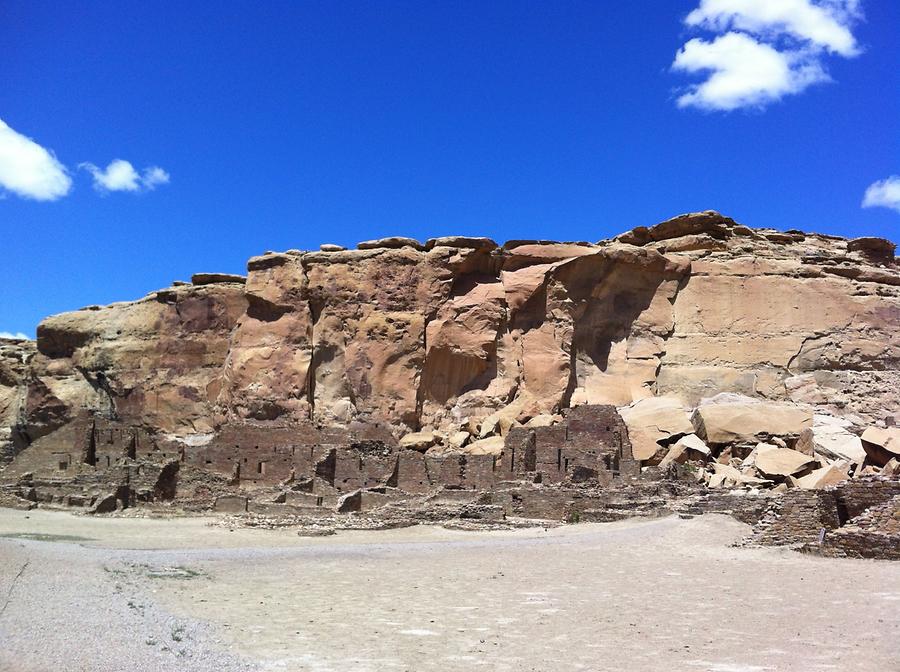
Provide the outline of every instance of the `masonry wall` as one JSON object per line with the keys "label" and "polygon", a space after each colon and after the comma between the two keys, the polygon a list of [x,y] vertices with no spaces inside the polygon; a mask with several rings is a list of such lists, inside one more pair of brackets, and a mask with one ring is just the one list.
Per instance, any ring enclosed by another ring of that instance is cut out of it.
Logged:
{"label": "masonry wall", "polygon": [[877,477],[869,477],[869,478],[849,480],[834,487],[833,491],[837,500],[837,505],[843,522],[855,518],[869,508],[886,503],[896,496],[900,495],[900,480]]}
{"label": "masonry wall", "polygon": [[787,492],[773,504],[772,508],[763,518],[758,525],[754,535],[757,542],[767,545],[784,545],[807,544],[817,541],[821,530],[835,530],[841,525],[833,492],[795,489]]}
{"label": "masonry wall", "polygon": [[[138,502],[176,498],[175,489],[187,483],[187,492],[212,501],[228,488],[264,489],[284,486],[297,501],[291,506],[323,506],[322,502],[359,489],[393,488],[406,493],[425,493],[440,488],[464,491],[491,491],[504,482],[540,482],[551,485],[562,481],[606,485],[635,466],[624,424],[613,406],[580,406],[569,411],[564,421],[556,426],[512,429],[500,456],[432,451],[401,450],[384,427],[358,424],[348,428],[323,428],[308,424],[282,426],[251,422],[227,424],[214,434],[193,436],[191,442],[152,434],[141,428],[116,421],[86,416],[39,440],[18,457],[14,466],[44,480],[50,490],[77,498],[77,492],[96,492],[126,486]],[[554,494],[544,503],[539,494],[514,506],[523,515],[558,517],[562,505]],[[371,497],[372,502],[393,494],[385,491]]]}
{"label": "masonry wall", "polygon": [[505,479],[514,480],[536,477],[542,483],[557,483],[567,480],[578,482],[598,478],[605,480],[603,474],[611,476],[637,476],[640,471],[639,464],[634,460],[626,427],[614,405],[582,405],[570,409],[564,422],[553,426],[532,428],[521,427],[511,429],[506,438],[499,472]]}

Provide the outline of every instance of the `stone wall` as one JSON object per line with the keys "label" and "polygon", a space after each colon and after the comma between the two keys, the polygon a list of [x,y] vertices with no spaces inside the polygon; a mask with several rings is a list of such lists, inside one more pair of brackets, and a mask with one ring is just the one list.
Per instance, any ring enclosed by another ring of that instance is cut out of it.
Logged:
{"label": "stone wall", "polygon": [[[816,491],[793,489],[774,501],[754,529],[753,540],[766,545],[799,545],[810,552],[861,557],[888,557],[879,551],[885,536],[900,534],[900,513],[897,514],[897,530],[892,524],[894,513],[900,499],[900,480],[880,477],[866,477],[849,480],[825,490]],[[876,524],[869,521],[873,512],[882,509],[886,510]],[[872,547],[867,551],[865,547],[867,535],[871,537]]]}
{"label": "stone wall", "polygon": [[562,423],[544,427],[517,427],[510,430],[505,439],[499,475],[510,480],[529,479],[547,483],[557,483],[566,480],[578,482],[600,479],[607,482],[614,477],[639,475],[640,466],[632,455],[627,428],[614,405],[582,405],[570,409]]}
{"label": "stone wall", "polygon": [[834,530],[840,527],[840,523],[834,493],[826,491],[811,491],[796,489],[787,492],[775,502],[756,527],[754,534],[754,541],[766,545],[796,545],[813,543],[818,540],[821,529]]}
{"label": "stone wall", "polygon": [[900,480],[896,479],[872,477],[848,480],[834,487],[832,491],[836,499],[839,515],[843,524],[855,518],[871,507],[884,504],[900,494]]}
{"label": "stone wall", "polygon": [[[185,441],[172,436],[152,434],[142,427],[86,415],[37,440],[27,452],[19,456],[7,474],[39,481],[49,503],[65,503],[85,492],[85,502],[104,491],[127,486],[136,502],[175,499],[180,481],[179,467],[188,468],[192,474],[207,474],[234,489],[254,491],[300,488],[315,498],[330,497],[362,489],[393,488],[413,495],[445,488],[485,492],[504,482],[583,483],[604,484],[639,472],[633,458],[626,428],[614,406],[584,406],[573,409],[555,426],[511,430],[500,455],[470,453],[442,448],[422,451],[399,448],[390,433],[378,425],[321,428],[308,423],[289,425],[262,422],[228,423],[218,431]],[[525,508],[540,513],[544,506],[539,503]],[[204,501],[215,494],[211,489]],[[518,449],[517,442],[529,445]]]}
{"label": "stone wall", "polygon": [[895,496],[889,501],[873,506],[857,516],[842,528],[825,537],[822,544],[806,549],[831,557],[852,557],[900,560],[900,496]]}

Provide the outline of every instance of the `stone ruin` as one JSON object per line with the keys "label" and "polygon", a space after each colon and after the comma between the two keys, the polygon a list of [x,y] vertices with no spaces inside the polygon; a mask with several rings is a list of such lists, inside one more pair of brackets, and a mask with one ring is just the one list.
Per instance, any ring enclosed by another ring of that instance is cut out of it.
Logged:
{"label": "stone ruin", "polygon": [[[785,491],[710,490],[679,462],[656,468],[634,457],[628,426],[614,405],[585,405],[569,409],[556,425],[510,428],[499,455],[402,448],[385,427],[358,425],[351,428],[317,428],[311,425],[279,426],[263,423],[231,424],[190,444],[157,435],[142,428],[87,415],[35,441],[5,473],[7,481],[0,491],[0,504],[28,509],[38,505],[78,507],[93,513],[108,513],[136,506],[166,507],[254,516],[272,521],[287,519],[302,526],[338,514],[374,515],[375,523],[388,511],[393,517],[383,524],[396,525],[399,510],[402,524],[465,518],[500,524],[508,517],[555,521],[610,521],[638,515],[725,513],[754,525],[753,543],[794,546],[804,551],[834,556],[900,559],[900,479],[862,474],[856,479],[840,480],[821,489],[795,487]],[[660,453],[678,452],[683,437],[660,448]]]}
{"label": "stone ruin", "polygon": [[359,425],[348,428],[317,428],[312,425],[276,426],[264,423],[230,424],[192,444],[157,436],[142,428],[87,415],[35,441],[4,474],[16,482],[5,486],[6,492],[25,501],[61,505],[109,508],[108,492],[115,492],[119,509],[140,502],[161,502],[181,499],[186,508],[204,503],[220,510],[249,510],[296,513],[309,509],[332,510],[346,494],[361,491],[363,499],[375,503],[444,489],[484,493],[509,484],[522,483],[610,485],[639,477],[640,465],[633,458],[625,424],[614,406],[588,405],[572,408],[561,423],[552,426],[512,429],[505,439],[506,448],[499,455],[415,450],[401,447],[384,427]]}

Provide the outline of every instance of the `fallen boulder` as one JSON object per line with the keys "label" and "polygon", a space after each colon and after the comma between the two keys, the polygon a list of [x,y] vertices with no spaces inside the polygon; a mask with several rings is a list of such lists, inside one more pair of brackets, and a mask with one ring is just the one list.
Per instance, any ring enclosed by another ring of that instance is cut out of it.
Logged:
{"label": "fallen boulder", "polygon": [[447,438],[447,444],[452,447],[457,448],[463,447],[471,437],[469,432],[461,430],[453,433]]}
{"label": "fallen boulder", "polygon": [[339,513],[359,512],[362,507],[362,491],[358,489],[356,490],[341,496],[336,507],[336,511]]}
{"label": "fallen boulder", "polygon": [[813,419],[813,426],[802,431],[795,448],[799,451],[809,455],[819,453],[832,460],[845,460],[854,464],[861,464],[867,456],[860,438],[849,429],[854,426],[850,420],[820,414],[816,414]]}
{"label": "fallen boulder", "polygon": [[713,465],[714,473],[709,482],[710,487],[742,485],[763,485],[771,483],[771,481],[748,475],[742,472],[733,466],[715,462]]}
{"label": "fallen boulder", "polygon": [[759,449],[756,454],[754,465],[758,471],[768,476],[790,476],[801,472],[807,469],[816,462],[814,458],[792,449],[773,447],[765,447]]}
{"label": "fallen boulder", "polygon": [[475,455],[494,455],[499,456],[502,452],[505,441],[503,436],[493,436],[487,438],[476,440],[466,445],[463,449],[464,453]]}
{"label": "fallen boulder", "polygon": [[897,458],[892,458],[885,465],[882,469],[881,474],[883,476],[893,478],[900,476],[900,460]]}
{"label": "fallen boulder", "polygon": [[689,460],[706,460],[710,455],[710,449],[702,440],[694,434],[689,434],[682,437],[674,444],[670,447],[668,452],[659,464],[661,468],[673,462],[678,463],[683,463]]}
{"label": "fallen boulder", "polygon": [[638,400],[627,406],[620,408],[619,412],[627,427],[634,458],[638,460],[650,460],[662,448],[659,442],[693,433],[693,427],[686,412],[677,399],[663,396]]}
{"label": "fallen boulder", "polygon": [[888,428],[870,427],[861,435],[862,445],[869,461],[875,466],[884,467],[892,458],[900,457],[900,428]]}
{"label": "fallen boulder", "polygon": [[714,397],[702,400],[691,419],[696,434],[710,444],[724,444],[743,441],[748,442],[754,441],[759,437],[797,437],[803,430],[812,426],[813,419],[811,411],[789,404],[762,401],[740,395],[724,393]]}
{"label": "fallen boulder", "polygon": [[436,444],[436,438],[434,432],[430,431],[422,431],[420,432],[410,433],[402,437],[399,442],[400,447],[402,448],[420,451],[424,451]]}
{"label": "fallen boulder", "polygon": [[819,469],[815,470],[804,476],[796,479],[796,485],[804,489],[822,489],[828,486],[837,484],[846,480],[849,478],[849,465],[845,463],[839,464],[828,465]]}

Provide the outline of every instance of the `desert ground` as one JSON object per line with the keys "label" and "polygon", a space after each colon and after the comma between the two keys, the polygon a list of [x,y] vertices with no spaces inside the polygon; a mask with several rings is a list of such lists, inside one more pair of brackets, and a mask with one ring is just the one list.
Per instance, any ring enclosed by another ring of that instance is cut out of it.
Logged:
{"label": "desert ground", "polygon": [[881,672],[900,669],[900,563],[823,559],[784,550],[734,547],[749,528],[727,517],[713,516],[472,533],[425,526],[397,530],[341,532],[328,538],[301,537],[291,530],[228,529],[207,518],[164,519],[78,516],[61,512],[0,510],[0,669],[10,672],[308,670],[312,671],[419,670],[671,670],[727,672],[850,670]]}

